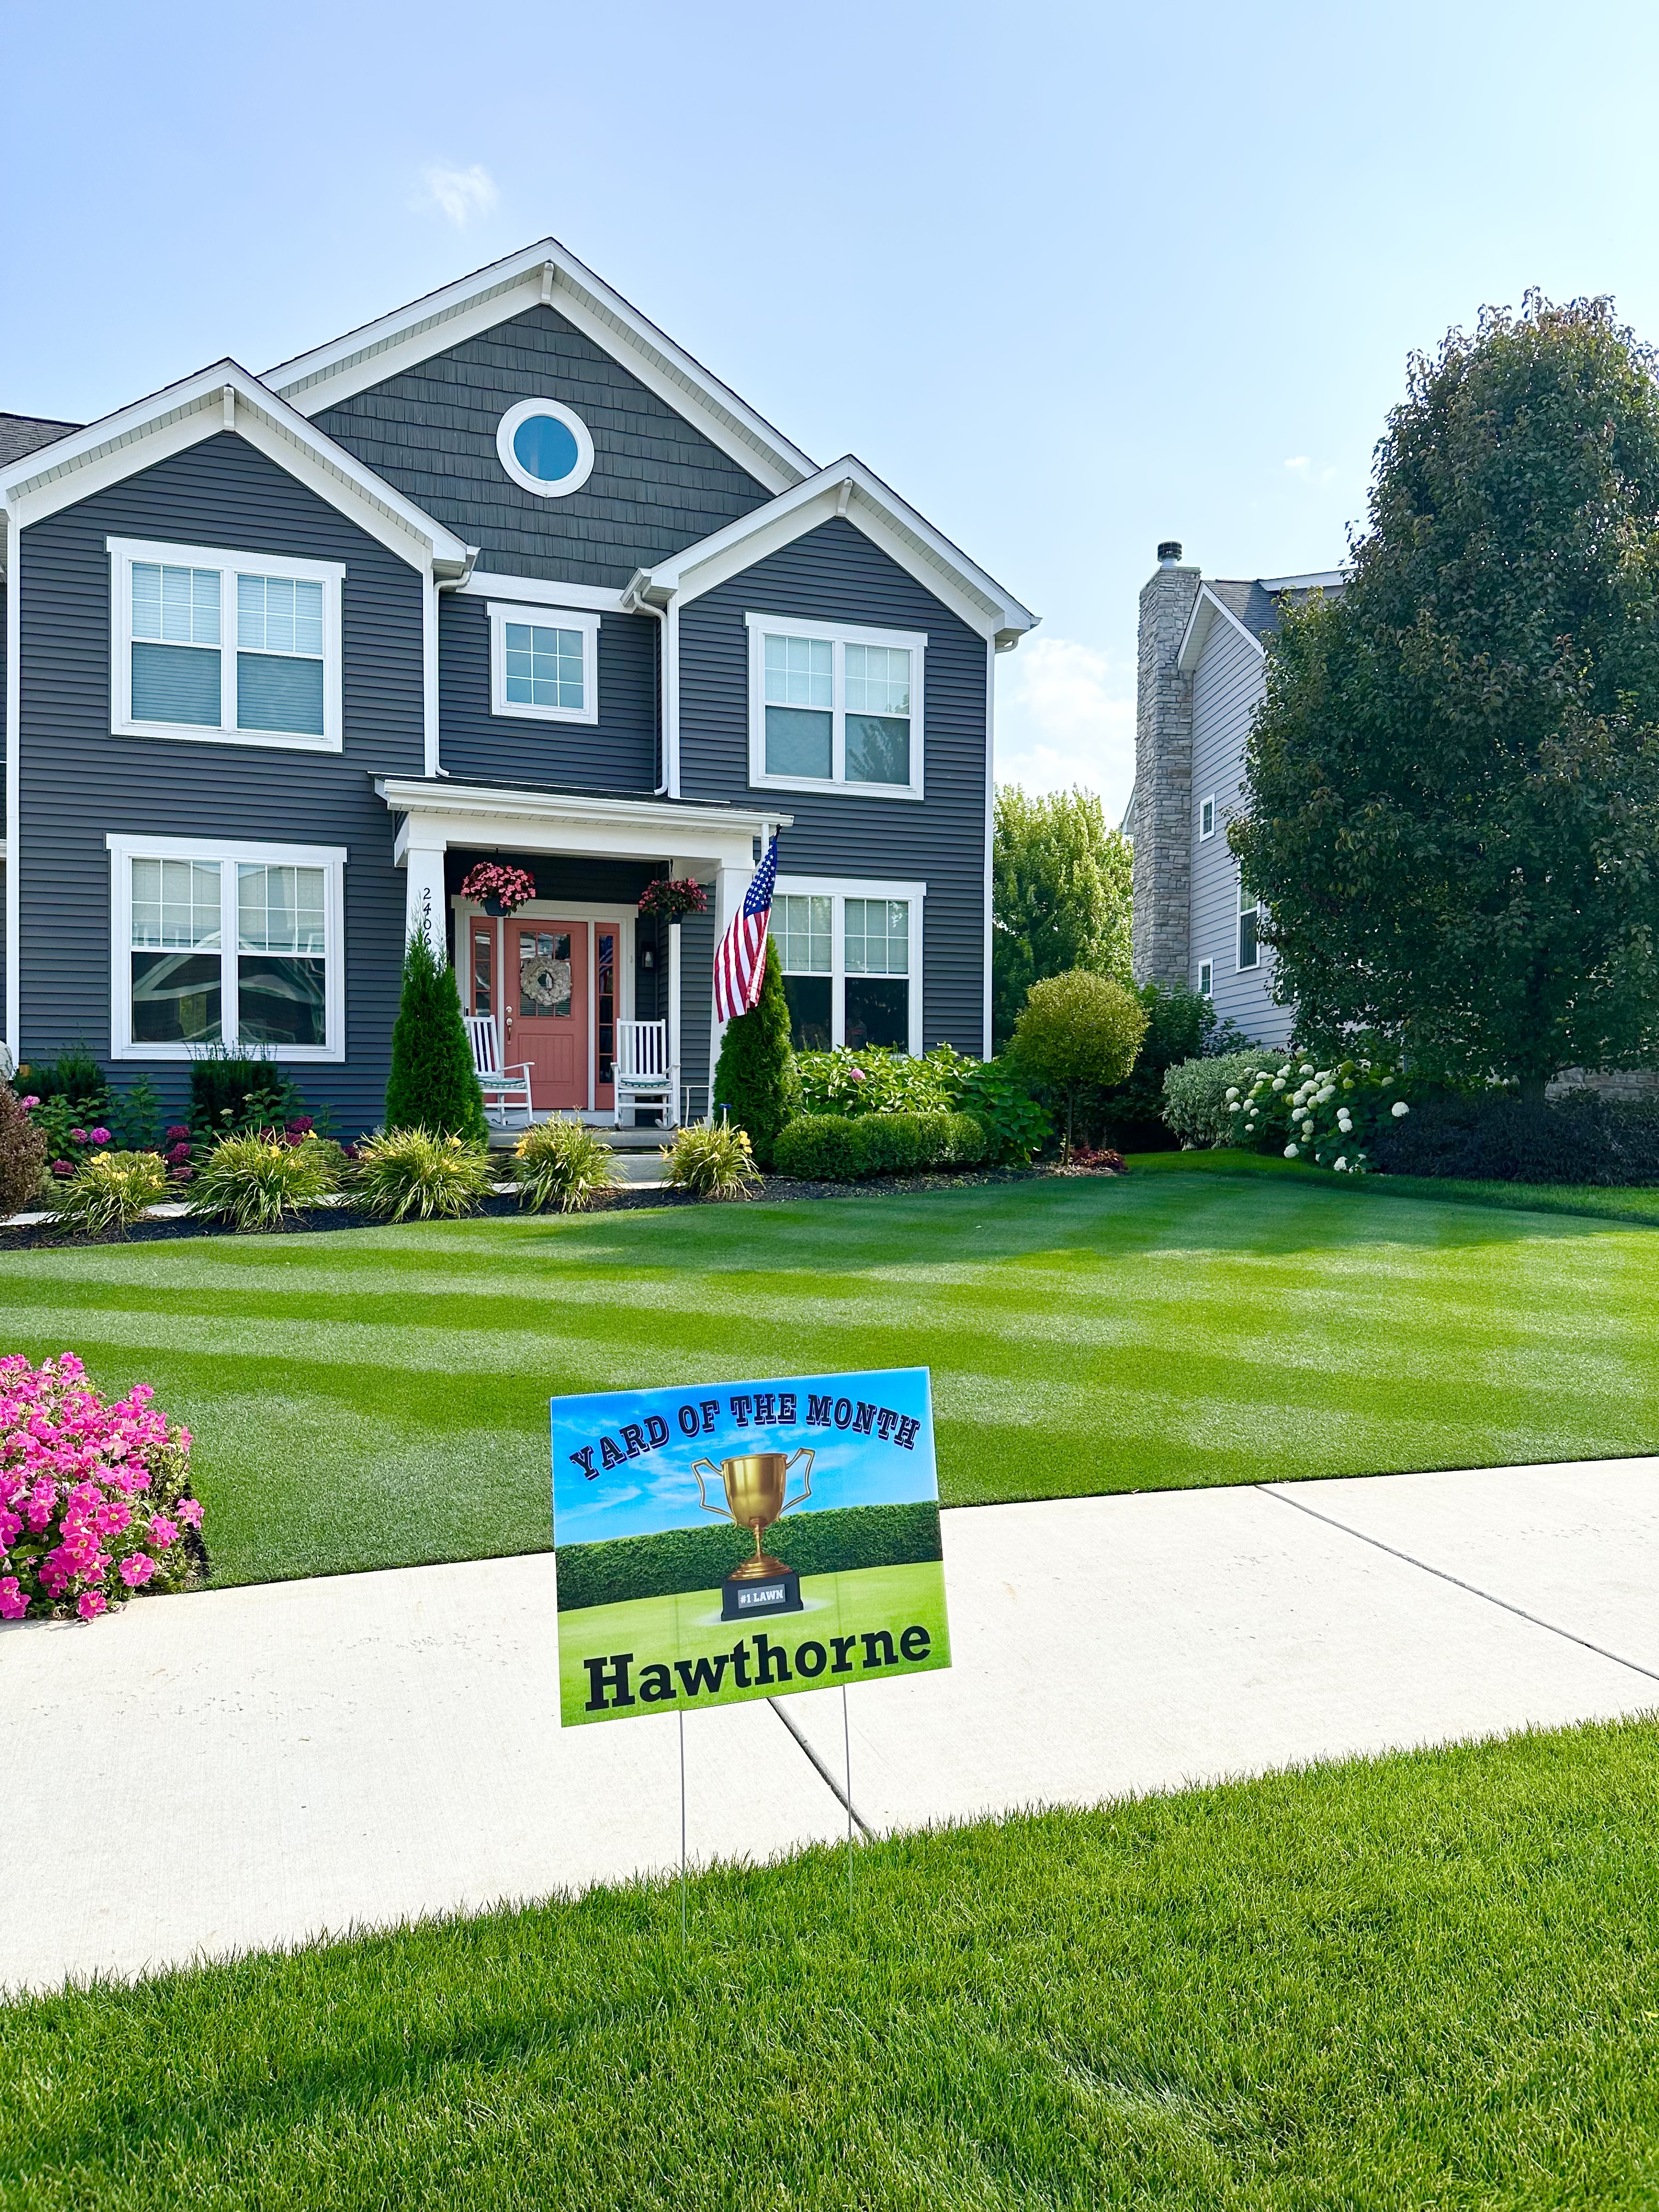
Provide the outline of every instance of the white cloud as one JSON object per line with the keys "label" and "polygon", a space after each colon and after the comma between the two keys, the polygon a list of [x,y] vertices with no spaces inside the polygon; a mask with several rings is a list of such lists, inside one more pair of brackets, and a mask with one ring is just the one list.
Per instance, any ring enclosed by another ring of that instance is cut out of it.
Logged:
{"label": "white cloud", "polygon": [[1286,470],[1297,472],[1306,472],[1310,467],[1310,458],[1304,455],[1285,459],[1284,465]]}
{"label": "white cloud", "polygon": [[415,204],[421,209],[436,208],[459,229],[463,228],[476,216],[486,216],[494,210],[499,200],[498,186],[481,164],[465,169],[429,163],[422,172],[425,192]]}
{"label": "white cloud", "polygon": [[1109,820],[1115,823],[1127,803],[1133,776],[1135,707],[1133,671],[1117,671],[1105,653],[1075,641],[1039,635],[997,662],[996,776],[1000,782],[1017,782],[1033,791],[1063,790],[1079,783],[1102,794]]}

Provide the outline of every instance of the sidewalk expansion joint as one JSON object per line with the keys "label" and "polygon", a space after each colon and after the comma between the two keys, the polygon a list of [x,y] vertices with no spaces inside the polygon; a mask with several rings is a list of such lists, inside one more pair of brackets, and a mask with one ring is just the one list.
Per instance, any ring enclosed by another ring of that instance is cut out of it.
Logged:
{"label": "sidewalk expansion joint", "polygon": [[769,1698],[768,1703],[831,1793],[870,1842],[878,1840],[875,1832],[866,1821],[850,1800],[846,1789],[820,1758],[806,1737],[789,1717],[780,1700]]}
{"label": "sidewalk expansion joint", "polygon": [[1261,1484],[1253,1486],[1258,1492],[1461,1589],[1652,1681],[1659,1682],[1658,1672],[1519,1607],[1444,1570],[1325,1514],[1275,1486]]}

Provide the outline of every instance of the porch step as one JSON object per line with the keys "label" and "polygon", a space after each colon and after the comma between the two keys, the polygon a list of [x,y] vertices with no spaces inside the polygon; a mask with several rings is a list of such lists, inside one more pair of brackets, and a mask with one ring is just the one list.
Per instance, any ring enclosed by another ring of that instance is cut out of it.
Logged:
{"label": "porch step", "polygon": [[[659,1148],[668,1139],[669,1133],[659,1127],[641,1126],[618,1128],[611,1127],[608,1121],[592,1123],[595,1133],[613,1150],[622,1154],[644,1153],[654,1158]],[[521,1115],[513,1115],[506,1129],[491,1121],[489,1126],[489,1142],[492,1148],[511,1149],[517,1142],[526,1125]],[[538,1110],[531,1118],[538,1125],[556,1117],[550,1113]]]}

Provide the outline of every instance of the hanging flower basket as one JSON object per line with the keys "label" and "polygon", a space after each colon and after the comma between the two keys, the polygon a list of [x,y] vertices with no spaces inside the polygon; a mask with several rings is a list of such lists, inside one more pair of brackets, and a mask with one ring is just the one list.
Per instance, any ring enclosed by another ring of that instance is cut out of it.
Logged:
{"label": "hanging flower basket", "polygon": [[463,897],[482,904],[485,912],[494,916],[507,916],[534,898],[536,892],[534,878],[525,870],[497,863],[480,863],[471,869],[460,886]]}
{"label": "hanging flower basket", "polygon": [[688,915],[705,914],[708,909],[705,888],[694,878],[655,880],[647,885],[638,904],[640,916],[678,924]]}

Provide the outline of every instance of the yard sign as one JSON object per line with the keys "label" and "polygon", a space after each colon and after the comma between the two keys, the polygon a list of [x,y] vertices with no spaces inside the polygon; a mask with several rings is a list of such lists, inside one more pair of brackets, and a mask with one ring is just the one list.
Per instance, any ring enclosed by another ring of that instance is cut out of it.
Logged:
{"label": "yard sign", "polygon": [[561,1717],[567,1725],[722,1705],[947,1667],[950,1662],[928,1370],[925,1368],[556,1398],[551,1401],[553,1529],[557,1563]]}

